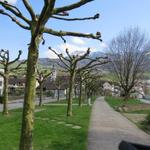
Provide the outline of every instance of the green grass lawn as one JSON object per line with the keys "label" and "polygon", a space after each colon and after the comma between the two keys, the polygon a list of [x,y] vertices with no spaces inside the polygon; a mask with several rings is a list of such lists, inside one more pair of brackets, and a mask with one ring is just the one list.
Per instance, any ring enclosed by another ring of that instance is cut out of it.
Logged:
{"label": "green grass lawn", "polygon": [[[66,117],[66,106],[44,106],[41,108],[45,110],[39,112],[35,112],[35,117],[34,140],[34,149],[37,150],[86,150],[87,142],[87,137],[89,121],[90,116],[91,108],[87,106],[82,106],[84,107],[80,108],[77,106],[73,106],[73,116],[71,117]],[[19,140],[21,125],[21,109],[17,109],[10,112],[10,116],[6,117],[3,117],[0,113],[0,150],[18,150]],[[78,129],[74,129],[70,127],[68,127],[64,124],[73,124],[73,126],[79,126],[82,128]],[[61,122],[63,124],[58,124]]]}
{"label": "green grass lawn", "polygon": [[[122,106],[124,104],[124,100],[122,98],[112,97],[106,97],[105,99],[111,107],[116,108],[114,107]],[[128,105],[132,105],[141,104],[141,102],[139,100],[135,99],[130,99],[125,103]]]}

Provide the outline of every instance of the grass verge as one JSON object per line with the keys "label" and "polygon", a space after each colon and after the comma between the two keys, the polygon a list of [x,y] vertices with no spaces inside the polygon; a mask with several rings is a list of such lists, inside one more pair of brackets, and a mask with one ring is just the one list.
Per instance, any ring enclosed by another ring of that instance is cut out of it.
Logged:
{"label": "grass verge", "polygon": [[[116,107],[122,106],[124,104],[124,100],[122,98],[116,97],[111,97],[109,96],[105,98],[105,99],[111,107],[115,108]],[[141,102],[139,100],[135,99],[129,99],[126,103],[126,105],[134,105],[141,104]]]}
{"label": "grass verge", "polygon": [[[144,108],[140,110],[128,111],[125,113],[129,113],[134,115],[135,114],[140,114],[138,115],[142,114],[146,114],[147,116],[145,120],[143,121],[142,121],[135,123],[135,121],[130,119],[130,121],[134,122],[137,126],[146,132],[150,134],[150,109],[144,110]],[[110,97],[106,97],[105,99],[110,106],[114,108],[116,108],[120,106],[122,106],[123,102],[124,101],[120,98]],[[130,106],[138,105],[139,103],[139,105],[143,103],[138,100],[134,99],[129,99],[126,104]]]}

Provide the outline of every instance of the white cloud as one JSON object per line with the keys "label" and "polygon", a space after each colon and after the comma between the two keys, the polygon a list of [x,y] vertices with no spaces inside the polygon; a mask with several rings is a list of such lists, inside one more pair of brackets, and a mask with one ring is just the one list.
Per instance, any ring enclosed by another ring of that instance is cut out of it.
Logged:
{"label": "white cloud", "polygon": [[75,44],[80,45],[85,45],[85,41],[78,37],[74,37],[70,40]]}
{"label": "white cloud", "polygon": [[[57,47],[51,47],[56,50],[57,53],[61,53],[65,55],[66,55],[66,52],[65,51],[67,47],[70,54],[76,54],[81,55],[86,52],[89,47],[91,51],[91,52],[104,51],[102,50],[108,47],[108,45],[106,43],[102,42],[102,44],[101,42],[97,48],[96,47],[84,45],[85,46],[81,45],[74,44],[68,43],[63,43],[59,45],[55,46]],[[52,51],[48,50],[43,54],[43,57],[53,58],[54,59],[58,58]]]}
{"label": "white cloud", "polygon": [[[70,54],[75,54],[76,53],[80,54],[86,51],[87,51],[88,47],[86,46],[80,46],[72,44],[67,43],[65,44],[61,44],[58,46],[58,50],[59,48],[61,51],[61,53],[65,54],[66,47],[67,48],[68,48]],[[92,47],[91,50],[93,50]]]}
{"label": "white cloud", "polygon": [[108,45],[106,43],[102,42],[100,45],[100,48],[103,49],[108,48]]}
{"label": "white cloud", "polygon": [[14,4],[18,1],[16,0],[0,0],[1,1],[3,2],[6,1],[10,4]]}
{"label": "white cloud", "polygon": [[44,57],[47,57],[53,59],[57,59],[58,58],[57,55],[56,55],[51,51],[49,49],[44,53]]}

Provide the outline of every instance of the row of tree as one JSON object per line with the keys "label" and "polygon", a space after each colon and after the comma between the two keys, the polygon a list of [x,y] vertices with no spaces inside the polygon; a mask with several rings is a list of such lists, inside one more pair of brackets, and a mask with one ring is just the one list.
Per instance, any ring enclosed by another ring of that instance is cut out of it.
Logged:
{"label": "row of tree", "polygon": [[[73,54],[71,55],[68,50],[67,48],[66,51],[66,56],[65,56],[62,54],[57,53],[55,50],[50,47],[48,48],[57,55],[60,61],[61,62],[57,64],[62,67],[64,72],[70,73],[69,74],[69,89],[67,102],[68,102],[67,112],[67,116],[72,116],[72,105],[73,91],[75,84],[75,77],[78,76],[79,78],[80,85],[80,89],[79,106],[81,106],[82,99],[81,97],[82,93],[82,89],[83,81],[88,79],[91,78],[92,80],[92,77],[90,77],[90,71],[92,71],[92,69],[96,71],[96,67],[98,67],[102,65],[107,63],[108,62],[107,57],[101,57],[91,58],[90,55],[90,49],[89,49],[85,52],[82,53],[84,54]],[[83,60],[87,62],[85,63],[81,63]]]}
{"label": "row of tree", "polygon": [[[59,37],[65,42],[64,36],[74,36],[88,38],[96,39],[101,41],[101,35],[98,31],[96,35],[92,34],[87,34],[75,32],[64,31],[62,30],[58,31],[51,28],[46,28],[46,23],[49,21],[53,21],[51,18],[58,20],[69,21],[75,21],[86,20],[95,19],[99,18],[99,14],[94,15],[93,17],[77,18],[67,18],[68,15],[69,17],[69,12],[78,8],[85,5],[86,4],[93,1],[94,0],[80,0],[71,4],[69,4],[65,6],[55,7],[56,5],[57,0],[43,0],[43,6],[41,11],[37,13],[35,11],[32,6],[28,0],[22,0],[22,2],[25,7],[25,8],[29,15],[27,15],[23,12],[17,7],[8,3],[8,1],[4,0],[6,1],[0,1],[0,7],[1,5],[0,14],[1,14],[9,18],[20,27],[30,32],[30,37],[31,35],[28,51],[27,65],[26,82],[23,111],[22,120],[22,125],[20,143],[19,149],[22,150],[32,150],[33,148],[33,140],[34,118],[34,112],[35,106],[34,101],[35,97],[36,81],[37,66],[39,51],[39,46],[41,42],[43,39],[43,35],[44,33]],[[73,77],[69,79],[73,81],[74,77],[74,73],[70,75]],[[70,91],[70,98],[71,100],[71,95],[72,91]],[[71,101],[68,102],[71,103]],[[70,113],[71,115],[71,110]]]}

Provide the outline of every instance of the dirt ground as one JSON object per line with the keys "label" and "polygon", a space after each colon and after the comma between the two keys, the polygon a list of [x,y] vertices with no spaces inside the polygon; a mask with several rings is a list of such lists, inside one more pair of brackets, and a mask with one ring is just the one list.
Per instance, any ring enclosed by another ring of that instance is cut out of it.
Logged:
{"label": "dirt ground", "polygon": [[123,113],[124,116],[127,117],[127,118],[135,123],[141,122],[144,121],[147,115],[148,114],[135,114],[127,113]]}

